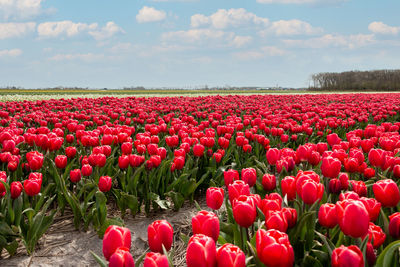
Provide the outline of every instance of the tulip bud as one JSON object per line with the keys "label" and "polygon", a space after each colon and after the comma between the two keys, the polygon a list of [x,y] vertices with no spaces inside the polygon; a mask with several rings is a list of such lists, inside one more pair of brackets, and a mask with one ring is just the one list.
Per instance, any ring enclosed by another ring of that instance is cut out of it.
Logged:
{"label": "tulip bud", "polygon": [[217,266],[220,267],[246,267],[246,262],[245,264],[246,258],[244,252],[238,247],[232,244],[226,243],[224,245],[217,250]]}
{"label": "tulip bud", "polygon": [[224,198],[224,192],[223,188],[211,187],[209,187],[206,192],[206,202],[208,207],[214,210],[217,210],[222,206]]}
{"label": "tulip bud", "polygon": [[368,232],[369,222],[369,215],[364,205],[361,201],[355,200],[344,200],[336,203],[336,211],[338,218],[339,225],[344,234],[355,238],[364,236]]}
{"label": "tulip bud", "polygon": [[168,252],[171,248],[173,240],[173,229],[169,222],[165,220],[156,220],[151,224],[149,225],[147,230],[148,236],[148,240],[149,246],[151,251],[156,252],[163,253],[163,251],[162,247],[163,245]]}
{"label": "tulip bud", "polygon": [[249,196],[244,195],[240,195],[239,197],[234,200],[233,201],[232,209],[233,211],[233,215],[236,222],[238,224],[242,227],[248,228],[249,227],[253,224],[256,218],[257,214],[256,210],[256,206],[253,199]]}
{"label": "tulip bud", "polygon": [[64,169],[67,165],[67,156],[63,155],[57,155],[55,159],[55,163],[56,167],[60,169]]}
{"label": "tulip bud", "polygon": [[286,195],[288,200],[290,201],[295,199],[296,197],[296,181],[294,177],[292,176],[286,176],[285,178],[281,180],[281,184],[282,194],[284,196]]}
{"label": "tulip bud", "polygon": [[225,186],[227,187],[231,184],[236,180],[239,180],[239,172],[237,170],[229,169],[231,170],[224,171],[224,178]]}
{"label": "tulip bud", "polygon": [[337,217],[336,208],[335,204],[327,203],[321,205],[318,214],[318,218],[319,224],[323,226],[328,228],[332,228],[336,226],[338,224]]}
{"label": "tulip bud", "polygon": [[112,254],[120,247],[125,247],[129,250],[131,246],[131,233],[129,229],[127,228],[114,225],[110,225],[106,230],[103,239],[103,254],[106,259],[109,260]]}
{"label": "tulip bud", "polygon": [[373,191],[376,199],[381,203],[383,207],[394,207],[399,203],[400,199],[400,193],[399,189],[397,185],[393,180],[389,179],[384,179],[386,180],[380,180],[376,182],[373,186]]}
{"label": "tulip bud", "polygon": [[267,266],[289,267],[293,266],[294,260],[294,253],[293,248],[289,242],[289,238],[287,234],[273,229],[267,231],[263,229],[259,229],[256,234],[256,245],[257,255],[261,262]]}
{"label": "tulip bud", "polygon": [[329,178],[337,178],[338,174],[339,175],[341,168],[341,163],[338,159],[331,157],[324,157],[322,160],[321,169],[322,175]]}
{"label": "tulip bud", "polygon": [[389,231],[390,235],[394,238],[399,239],[400,235],[400,212],[396,212],[389,216],[390,221],[389,224]]}
{"label": "tulip bud", "polygon": [[275,175],[269,174],[264,174],[262,178],[262,185],[265,191],[271,191],[275,189],[276,187],[276,179]]}
{"label": "tulip bud", "polygon": [[332,257],[331,261],[332,267],[342,267],[347,266],[360,267],[364,267],[364,260],[363,255],[361,251],[357,246],[353,245],[346,247],[342,244],[340,247],[333,250]]}
{"label": "tulip bud", "polygon": [[23,187],[21,183],[22,182],[16,181],[15,181],[11,183],[10,188],[11,198],[14,199],[18,198],[20,195],[23,189]]}
{"label": "tulip bud", "polygon": [[120,247],[115,250],[115,251],[111,256],[109,260],[109,267],[133,267],[135,266],[133,257],[132,256],[130,253],[128,248],[124,247]]}
{"label": "tulip bud", "polygon": [[71,182],[76,183],[80,181],[81,179],[81,170],[79,169],[75,169],[70,171],[70,178]]}
{"label": "tulip bud", "polygon": [[212,212],[210,212],[203,210],[197,213],[193,218],[192,216],[192,228],[193,234],[203,234],[209,236],[213,238],[215,242],[218,240],[220,227],[218,217]]}
{"label": "tulip bud", "polygon": [[186,259],[187,267],[195,267],[200,266],[211,267],[215,266],[216,262],[216,248],[215,241],[211,237],[201,234],[194,234],[189,240],[187,249],[186,254]]}
{"label": "tulip bud", "polygon": [[147,253],[143,263],[143,267],[169,267],[169,264],[167,256],[159,253],[158,253],[151,252]]}
{"label": "tulip bud", "polygon": [[241,174],[241,179],[247,183],[250,187],[254,186],[254,185],[256,182],[257,178],[257,174],[255,169],[253,168],[244,168],[246,169],[242,169]]}
{"label": "tulip bud", "polygon": [[100,191],[103,192],[107,192],[111,190],[112,184],[112,178],[108,176],[101,176],[99,179],[98,186]]}

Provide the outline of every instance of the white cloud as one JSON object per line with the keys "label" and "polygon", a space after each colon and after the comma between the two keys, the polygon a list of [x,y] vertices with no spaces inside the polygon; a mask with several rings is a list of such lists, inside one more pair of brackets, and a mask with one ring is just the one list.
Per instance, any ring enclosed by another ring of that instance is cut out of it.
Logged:
{"label": "white cloud", "polygon": [[0,57],[16,57],[21,55],[22,54],[22,50],[20,49],[12,49],[8,50],[0,50]]}
{"label": "white cloud", "polygon": [[233,53],[233,56],[238,59],[243,60],[256,60],[261,59],[267,57],[282,56],[288,53],[284,50],[274,46],[264,46],[257,50],[244,51]]}
{"label": "white cloud", "polygon": [[196,14],[191,17],[191,26],[196,28],[198,27],[211,25],[213,27],[217,29],[224,29],[230,27],[236,27],[246,25],[255,25],[266,26],[270,21],[266,18],[259,17],[253,13],[247,11],[243,8],[233,9],[233,8],[228,10],[224,9],[220,9],[216,12],[210,16],[206,16],[202,14]]}
{"label": "white cloud", "polygon": [[7,20],[8,19],[13,18],[20,19],[24,19],[36,16],[40,14],[43,10],[42,9],[41,4],[44,0],[0,0],[0,15]]}
{"label": "white cloud", "polygon": [[48,38],[64,36],[70,37],[75,36],[83,32],[86,32],[90,30],[94,30],[98,27],[97,23],[88,24],[82,23],[75,23],[71,21],[58,21],[56,22],[45,22],[38,25],[37,30],[40,37]]}
{"label": "white cloud", "polygon": [[266,35],[270,32],[271,32],[277,35],[310,35],[319,34],[323,32],[323,29],[319,27],[314,27],[310,24],[304,21],[294,19],[292,20],[281,20],[273,22],[271,26],[267,29],[263,31],[260,32],[260,34],[265,36]]}
{"label": "white cloud", "polygon": [[257,0],[258,3],[267,4],[331,4],[340,3],[348,1],[349,0]]}
{"label": "white cloud", "polygon": [[372,44],[376,42],[373,34],[365,34],[347,35],[349,36],[341,35],[337,35],[327,34],[320,37],[312,38],[304,40],[282,40],[286,45],[294,47],[313,48],[339,47],[342,47],[351,49]]}
{"label": "white cloud", "polygon": [[3,39],[19,37],[23,36],[32,32],[35,30],[36,23],[32,22],[27,22],[29,23],[0,23],[0,40]]}
{"label": "white cloud", "polygon": [[124,33],[124,30],[117,25],[117,24],[112,21],[108,22],[107,22],[106,26],[102,27],[100,30],[90,31],[89,30],[89,34],[97,40],[103,40],[109,38],[118,33]]}
{"label": "white cloud", "polygon": [[240,48],[238,47],[242,47],[251,42],[253,38],[250,36],[235,36],[233,40],[232,41],[232,42],[234,46]]}
{"label": "white cloud", "polygon": [[58,21],[56,22],[45,22],[38,25],[37,29],[39,37],[44,38],[69,37],[73,37],[82,34],[88,34],[98,41],[106,39],[111,37],[117,33],[124,33],[123,29],[118,26],[117,24],[112,21],[108,22],[105,26],[99,29],[97,23],[85,24],[87,23],[77,23],[70,21]]}
{"label": "white cloud", "polygon": [[50,60],[57,61],[64,61],[75,60],[79,60],[87,62],[91,62],[100,60],[104,59],[104,55],[102,54],[98,54],[88,53],[86,54],[58,54],[50,58]]}
{"label": "white cloud", "polygon": [[284,50],[274,46],[265,46],[261,48],[261,51],[269,56],[282,56],[286,54],[287,52]]}
{"label": "white cloud", "polygon": [[167,32],[162,34],[162,39],[165,40],[179,40],[188,43],[194,43],[203,42],[209,40],[231,40],[235,37],[233,33],[228,33],[220,30],[208,29],[191,29],[187,31],[183,31]]}
{"label": "white cloud", "polygon": [[133,46],[132,44],[127,42],[128,43],[119,43],[111,47],[110,50],[113,53],[119,53],[129,51],[133,48]]}
{"label": "white cloud", "polygon": [[136,16],[136,21],[140,23],[155,22],[164,20],[166,18],[166,14],[164,11],[155,9],[156,8],[144,6],[143,8],[139,10],[139,12]]}
{"label": "white cloud", "polygon": [[384,34],[395,35],[399,33],[400,31],[400,27],[395,27],[387,25],[382,22],[373,22],[369,24],[368,29],[372,32],[378,34]]}

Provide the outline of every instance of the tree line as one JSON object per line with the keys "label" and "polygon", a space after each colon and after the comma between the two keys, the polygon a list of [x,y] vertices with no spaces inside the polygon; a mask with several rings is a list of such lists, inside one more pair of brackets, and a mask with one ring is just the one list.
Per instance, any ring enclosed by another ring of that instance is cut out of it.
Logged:
{"label": "tree line", "polygon": [[311,78],[313,85],[308,89],[315,90],[327,90],[350,91],[393,91],[400,90],[400,70],[373,70],[371,71],[349,71],[337,73],[329,72],[318,73],[311,76]]}

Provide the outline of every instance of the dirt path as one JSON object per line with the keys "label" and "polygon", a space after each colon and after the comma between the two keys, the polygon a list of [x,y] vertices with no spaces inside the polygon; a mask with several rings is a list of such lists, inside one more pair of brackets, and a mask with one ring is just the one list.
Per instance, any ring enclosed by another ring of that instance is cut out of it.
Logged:
{"label": "dirt path", "polygon": [[[0,259],[0,266],[39,266],[43,267],[48,266],[98,266],[90,252],[90,250],[94,252],[98,255],[102,256],[102,240],[98,237],[97,233],[91,230],[87,232],[80,232],[75,230],[72,221],[72,216],[68,215],[62,217],[58,217],[45,235],[41,238],[33,255],[29,256],[24,252],[24,248],[20,247],[16,255],[10,258]],[[131,230],[132,236],[132,246],[131,251],[135,261],[148,249],[147,240],[147,228],[149,224],[158,219],[165,219],[169,221],[174,229],[174,247],[175,251],[174,262],[174,266],[185,266],[185,258],[184,258],[186,247],[179,237],[181,232],[188,235],[191,233],[191,217],[198,212],[195,205],[187,204],[177,212],[171,211],[164,211],[156,214],[152,214],[147,217],[143,215],[138,215],[134,218],[126,216],[124,220],[127,227]],[[205,201],[201,201],[200,206],[206,208]]]}

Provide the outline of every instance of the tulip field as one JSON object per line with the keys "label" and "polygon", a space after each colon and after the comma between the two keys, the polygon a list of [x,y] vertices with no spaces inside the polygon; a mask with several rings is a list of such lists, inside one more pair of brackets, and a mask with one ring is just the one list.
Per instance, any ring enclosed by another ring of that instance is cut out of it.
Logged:
{"label": "tulip field", "polygon": [[[91,251],[93,260],[100,266],[173,266],[179,250],[176,244],[178,238],[184,245],[184,260],[179,266],[198,267],[222,266],[227,267],[261,266],[274,267],[299,266],[400,266],[400,94],[316,94],[312,95],[221,95],[190,97],[120,97],[70,98],[0,102],[0,240],[1,266],[21,254],[33,256],[41,239],[58,219],[69,215],[76,232],[95,231],[102,251]],[[146,228],[146,248],[142,256],[135,256],[131,238],[137,234],[126,225],[127,217],[156,216]],[[189,234],[177,233],[177,226],[167,220],[155,218],[161,213],[175,213],[191,205],[198,209],[191,218]]]}

